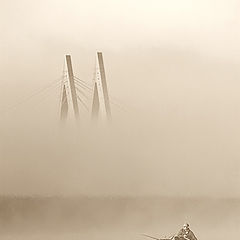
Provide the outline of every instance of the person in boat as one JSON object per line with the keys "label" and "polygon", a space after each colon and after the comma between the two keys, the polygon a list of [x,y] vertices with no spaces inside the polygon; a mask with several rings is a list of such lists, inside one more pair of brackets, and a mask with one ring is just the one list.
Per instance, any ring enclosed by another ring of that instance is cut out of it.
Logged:
{"label": "person in boat", "polygon": [[183,226],[183,227],[179,232],[174,238],[174,240],[197,240],[197,239],[193,232],[190,230],[188,222],[187,224],[186,222]]}

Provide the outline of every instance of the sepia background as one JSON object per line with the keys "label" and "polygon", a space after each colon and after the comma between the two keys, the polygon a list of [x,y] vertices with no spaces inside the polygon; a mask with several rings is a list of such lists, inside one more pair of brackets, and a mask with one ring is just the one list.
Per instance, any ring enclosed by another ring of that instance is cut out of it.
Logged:
{"label": "sepia background", "polygon": [[[37,238],[105,239],[109,238],[142,239],[141,232],[163,237],[176,233],[186,220],[200,239],[235,237],[239,234],[240,220],[240,165],[239,161],[240,133],[240,82],[240,27],[240,3],[236,0],[167,0],[111,0],[70,1],[56,0],[0,0],[0,53],[0,196],[0,232],[6,239]],[[97,126],[90,123],[89,116],[84,111],[80,116],[80,125],[61,128],[59,120],[60,87],[39,95],[37,91],[62,76],[64,55],[71,54],[75,74],[91,84],[94,72],[96,51],[103,52],[110,98],[118,102],[118,107],[112,106],[113,119],[110,126]]]}

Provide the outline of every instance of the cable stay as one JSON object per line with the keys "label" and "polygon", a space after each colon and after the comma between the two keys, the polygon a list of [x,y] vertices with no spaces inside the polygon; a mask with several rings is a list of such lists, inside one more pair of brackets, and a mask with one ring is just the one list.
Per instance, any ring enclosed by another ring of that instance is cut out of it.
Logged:
{"label": "cable stay", "polygon": [[[42,97],[40,101],[39,101],[34,104],[33,103],[31,107],[31,105],[29,106],[30,108],[35,107],[39,105],[49,98],[51,95],[51,93],[49,92],[47,93],[46,93],[44,97]],[[56,86],[55,88],[57,88]]]}
{"label": "cable stay", "polygon": [[88,100],[89,100],[89,96],[86,95],[83,91],[76,87],[76,90],[81,94]]}
{"label": "cable stay", "polygon": [[94,91],[92,89],[82,84],[82,83],[75,80],[75,83],[80,87],[86,90],[87,90],[92,93]]}
{"label": "cable stay", "polygon": [[[41,99],[38,100],[38,102],[33,102],[31,101],[29,106],[28,104],[28,109],[32,109],[36,110],[39,109],[35,106],[38,106],[44,102],[44,101],[48,100],[49,97],[53,95],[50,93],[53,93],[49,91],[47,92],[42,93],[45,95],[41,95]],[[23,104],[28,102],[26,101],[24,102],[22,102],[22,103],[15,106],[15,108],[11,109],[10,110],[5,112],[6,114],[12,111],[17,110],[17,106],[18,107]],[[52,89],[52,90],[56,89],[61,85],[57,84],[59,85],[55,85]]]}
{"label": "cable stay", "polygon": [[109,100],[111,105],[115,106],[115,107],[119,109],[117,110],[120,110],[126,113],[128,113],[131,111],[121,103],[120,102],[116,100],[116,97],[114,101],[112,96],[111,95]]}
{"label": "cable stay", "polygon": [[92,85],[91,87],[84,83],[85,82],[79,81],[79,80],[74,78],[74,81],[80,84],[86,88],[87,88],[92,91]]}
{"label": "cable stay", "polygon": [[110,104],[116,107],[117,109],[126,113],[128,112],[125,108],[118,104],[113,102],[110,100]]}
{"label": "cable stay", "polygon": [[84,102],[83,101],[78,95],[77,98],[80,102],[81,104],[82,102],[82,104],[85,108],[88,112],[89,110],[89,109],[86,103]]}
{"label": "cable stay", "polygon": [[49,89],[59,87],[62,81],[62,77],[55,80],[51,82],[51,83],[46,86],[45,86],[34,93],[32,95],[28,96],[20,101],[14,105],[7,107],[7,109],[0,114],[7,114],[7,113],[15,110],[16,109],[20,106],[28,102],[33,98],[40,95],[48,90],[51,90]]}
{"label": "cable stay", "polygon": [[76,76],[74,76],[74,78],[80,81],[90,87],[92,87],[92,84],[88,83],[88,82],[81,79]]}

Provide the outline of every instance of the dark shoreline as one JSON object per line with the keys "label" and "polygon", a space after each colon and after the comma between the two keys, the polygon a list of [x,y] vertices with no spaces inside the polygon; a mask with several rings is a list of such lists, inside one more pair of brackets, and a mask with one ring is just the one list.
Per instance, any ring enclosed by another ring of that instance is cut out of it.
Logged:
{"label": "dark shoreline", "polygon": [[153,197],[140,197],[104,196],[95,197],[89,196],[67,197],[53,196],[55,197],[23,196],[0,196],[0,234],[11,233],[51,232],[74,232],[97,231],[120,229],[138,229],[147,228],[156,223],[162,225],[176,221],[180,222],[190,215],[192,219],[201,223],[206,221],[212,226],[221,225],[224,220],[232,217],[237,218],[240,216],[240,199],[187,198]]}

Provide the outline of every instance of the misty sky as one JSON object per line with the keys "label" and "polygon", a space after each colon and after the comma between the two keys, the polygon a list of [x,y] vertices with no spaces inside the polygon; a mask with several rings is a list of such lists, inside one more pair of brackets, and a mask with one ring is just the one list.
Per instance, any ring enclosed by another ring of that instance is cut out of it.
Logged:
{"label": "misty sky", "polygon": [[[183,195],[186,190],[186,195],[239,196],[240,170],[239,157],[240,137],[240,82],[240,71],[238,65],[240,61],[240,3],[236,0],[170,0],[166,1],[160,0],[94,0],[90,1],[72,0],[0,0],[0,28],[1,34],[0,55],[0,112],[4,112],[36,91],[61,76],[65,54],[72,54],[75,74],[91,84],[94,68],[96,51],[103,51],[110,94],[120,100],[129,113],[115,113],[115,121],[119,126],[111,133],[104,135],[105,142],[99,145],[92,131],[88,139],[83,138],[89,135],[86,128],[82,137],[74,139],[63,152],[62,143],[57,142],[51,131],[58,112],[59,96],[59,89],[55,89],[39,106],[36,99],[12,112],[1,116],[1,139],[2,149],[0,173],[0,193],[29,194],[138,194]],[[78,146],[78,141],[85,141],[83,148]],[[97,146],[94,153],[90,146]]]}

